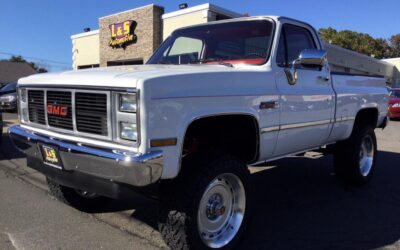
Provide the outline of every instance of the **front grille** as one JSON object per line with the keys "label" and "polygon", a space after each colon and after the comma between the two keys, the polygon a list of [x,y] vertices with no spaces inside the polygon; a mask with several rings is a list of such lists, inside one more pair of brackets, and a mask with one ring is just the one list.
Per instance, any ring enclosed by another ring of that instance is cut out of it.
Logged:
{"label": "front grille", "polygon": [[108,136],[107,111],[107,94],[81,93],[76,93],[75,97],[76,113],[76,119],[77,131],[82,132]]}
{"label": "front grille", "polygon": [[47,91],[47,105],[52,105],[56,107],[65,107],[67,111],[65,115],[53,115],[48,113],[48,125],[52,127],[55,127],[69,130],[73,130],[72,109],[72,107],[71,92],[57,91]]}
{"label": "front grille", "polygon": [[28,105],[29,121],[31,122],[45,125],[46,123],[45,117],[44,96],[44,91],[42,90],[31,90],[29,91],[28,92]]}
{"label": "front grille", "polygon": [[94,92],[74,90],[44,90],[28,89],[28,102],[29,122],[47,126],[49,129],[54,128],[68,130],[77,134],[91,134],[97,136],[109,137],[109,116],[108,112],[109,93],[104,91]]}

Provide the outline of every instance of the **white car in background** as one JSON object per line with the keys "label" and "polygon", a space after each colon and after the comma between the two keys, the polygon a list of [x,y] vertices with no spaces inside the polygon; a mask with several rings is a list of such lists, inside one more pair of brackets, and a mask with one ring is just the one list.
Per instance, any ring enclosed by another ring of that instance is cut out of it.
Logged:
{"label": "white car in background", "polygon": [[9,111],[13,112],[17,111],[17,95],[16,90],[17,84],[15,83],[11,83],[4,85],[0,90],[0,109],[4,111]]}

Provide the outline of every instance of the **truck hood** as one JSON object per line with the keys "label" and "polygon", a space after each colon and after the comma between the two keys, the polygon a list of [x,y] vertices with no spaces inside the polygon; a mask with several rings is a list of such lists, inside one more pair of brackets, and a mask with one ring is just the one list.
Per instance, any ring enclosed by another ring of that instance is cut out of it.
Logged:
{"label": "truck hood", "polygon": [[165,76],[195,74],[240,71],[240,67],[229,67],[222,65],[138,65],[136,66],[123,66],[70,71],[54,73],[37,74],[25,78],[21,78],[18,82],[19,85],[57,85],[65,87],[69,85],[87,87],[93,86],[106,87],[114,87],[135,88],[140,80],[143,80]]}

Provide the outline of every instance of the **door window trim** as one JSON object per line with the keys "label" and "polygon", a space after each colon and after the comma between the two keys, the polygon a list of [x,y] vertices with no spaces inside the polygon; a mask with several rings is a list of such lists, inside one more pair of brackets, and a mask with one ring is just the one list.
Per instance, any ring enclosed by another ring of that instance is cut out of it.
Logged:
{"label": "door window trim", "polygon": [[[276,51],[278,54],[279,49],[279,45],[281,37],[282,35],[284,40],[284,44],[285,56],[284,55],[285,61],[284,66],[278,65],[280,64],[276,61],[278,56],[276,53],[275,60],[275,64],[280,68],[289,68],[289,63],[287,49],[288,51],[287,43],[287,39],[285,30],[285,26],[294,26],[306,30],[312,39],[312,42],[315,49],[319,49],[320,45],[321,44],[316,42],[316,38],[314,34],[315,30],[311,28],[311,31],[307,24],[307,26],[303,26],[296,24],[291,23],[287,22],[289,23],[283,23],[281,27],[281,31],[278,40]],[[316,68],[308,68],[300,67],[299,70],[306,70],[319,71],[322,69]]]}

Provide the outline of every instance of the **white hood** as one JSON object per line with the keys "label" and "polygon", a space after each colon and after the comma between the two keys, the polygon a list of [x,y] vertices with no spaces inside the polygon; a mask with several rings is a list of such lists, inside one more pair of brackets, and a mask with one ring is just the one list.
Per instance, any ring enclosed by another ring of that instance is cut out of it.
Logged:
{"label": "white hood", "polygon": [[164,76],[179,75],[184,75],[196,73],[208,73],[233,71],[238,70],[238,68],[228,67],[221,65],[139,65],[135,66],[127,66],[113,67],[79,70],[55,73],[36,74],[25,78],[21,78],[18,82],[19,85],[26,85],[39,84],[61,86],[65,87],[66,85],[83,86],[116,87],[136,88],[138,81],[153,78]]}

